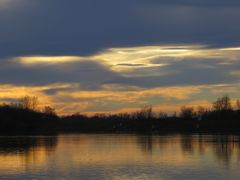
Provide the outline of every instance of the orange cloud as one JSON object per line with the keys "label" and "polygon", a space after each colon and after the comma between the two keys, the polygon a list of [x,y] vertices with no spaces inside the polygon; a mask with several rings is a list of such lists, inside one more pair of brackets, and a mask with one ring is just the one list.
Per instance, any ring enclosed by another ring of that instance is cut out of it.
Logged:
{"label": "orange cloud", "polygon": [[[3,102],[9,99],[17,99],[27,95],[38,97],[40,102],[40,108],[47,105],[56,108],[57,112],[61,114],[71,114],[77,112],[92,114],[96,112],[130,112],[138,110],[142,106],[149,104],[153,104],[155,111],[175,112],[179,110],[182,105],[197,107],[200,105],[206,107],[210,107],[211,103],[207,100],[208,96],[204,99],[192,100],[193,96],[207,90],[209,92],[208,97],[223,93],[218,89],[226,88],[223,92],[229,91],[233,92],[238,90],[237,85],[211,85],[189,86],[162,87],[149,89],[132,86],[123,86],[115,84],[104,86],[99,90],[89,91],[81,89],[81,86],[74,84],[51,84],[53,85],[39,86],[24,86],[4,85],[0,85],[0,100]],[[57,92],[49,94],[45,91],[54,90]],[[152,103],[152,99],[159,99],[159,102],[155,101]]]}

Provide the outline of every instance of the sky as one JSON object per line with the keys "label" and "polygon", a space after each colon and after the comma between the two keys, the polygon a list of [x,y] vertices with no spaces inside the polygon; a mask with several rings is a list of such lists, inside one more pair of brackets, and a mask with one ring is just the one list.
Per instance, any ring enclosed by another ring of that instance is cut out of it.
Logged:
{"label": "sky", "polygon": [[240,60],[240,0],[234,0],[107,0],[0,0],[0,102],[12,102],[26,95],[37,96],[41,107],[47,105],[54,107],[61,114],[69,114],[77,112],[89,114],[101,112],[110,113],[135,111],[137,109],[146,105],[152,105],[157,111],[176,112],[183,105],[196,107],[201,106],[210,107],[212,101],[221,96],[228,95],[234,100],[240,98]]}

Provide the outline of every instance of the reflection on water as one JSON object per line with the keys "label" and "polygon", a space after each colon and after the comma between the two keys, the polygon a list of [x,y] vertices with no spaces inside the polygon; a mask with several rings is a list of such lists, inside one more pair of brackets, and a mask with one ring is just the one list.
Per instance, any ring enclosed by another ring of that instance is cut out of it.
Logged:
{"label": "reflection on water", "polygon": [[0,137],[0,162],[1,160],[0,169],[0,178],[2,174],[3,175],[13,175],[11,174],[17,175],[31,169],[32,167],[37,168],[44,167],[46,164],[51,153],[54,153],[56,145],[57,145],[58,138],[56,137]]}
{"label": "reflection on water", "polygon": [[239,167],[240,163],[240,136],[218,135],[183,135],[161,136],[114,135],[63,135],[59,136],[11,137],[0,137],[0,178],[13,179],[227,179],[240,179]]}

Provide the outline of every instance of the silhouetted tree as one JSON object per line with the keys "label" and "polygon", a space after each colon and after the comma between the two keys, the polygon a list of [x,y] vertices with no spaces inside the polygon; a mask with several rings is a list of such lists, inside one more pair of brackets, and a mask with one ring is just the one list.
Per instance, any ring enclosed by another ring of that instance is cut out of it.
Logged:
{"label": "silhouetted tree", "polygon": [[185,119],[192,119],[194,116],[194,108],[190,107],[185,107],[184,105],[181,109],[180,116],[181,117]]}
{"label": "silhouetted tree", "polygon": [[207,111],[204,107],[200,106],[199,105],[197,112],[197,116],[199,119],[200,121],[203,117],[207,112]]}
{"label": "silhouetted tree", "polygon": [[149,119],[153,118],[153,115],[152,106],[146,106],[142,107],[140,111],[138,113],[138,118],[141,119]]}
{"label": "silhouetted tree", "polygon": [[38,98],[35,96],[30,97],[32,96],[26,96],[21,98],[20,97],[18,104],[19,107],[25,109],[33,110],[37,110],[38,102]]}
{"label": "silhouetted tree", "polygon": [[55,109],[49,106],[45,106],[43,112],[44,113],[50,115],[56,115]]}
{"label": "silhouetted tree", "polygon": [[240,110],[240,102],[239,98],[236,102],[236,106],[237,110]]}
{"label": "silhouetted tree", "polygon": [[227,96],[223,96],[223,97],[216,99],[218,100],[214,102],[213,105],[213,109],[216,111],[223,111],[232,110],[232,107],[230,98]]}
{"label": "silhouetted tree", "polygon": [[158,117],[158,118],[163,119],[167,118],[168,117],[167,113],[161,112],[159,112]]}

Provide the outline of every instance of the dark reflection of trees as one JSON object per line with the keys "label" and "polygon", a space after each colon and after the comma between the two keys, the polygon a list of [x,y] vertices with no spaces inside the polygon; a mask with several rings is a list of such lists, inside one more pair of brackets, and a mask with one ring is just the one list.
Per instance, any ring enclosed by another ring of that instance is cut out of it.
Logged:
{"label": "dark reflection of trees", "polygon": [[138,136],[137,139],[138,137],[137,141],[139,145],[143,151],[148,153],[152,153],[153,148],[154,144],[153,141],[153,137],[149,135],[150,136]]}
{"label": "dark reflection of trees", "polygon": [[217,160],[221,164],[227,165],[228,167],[232,160],[234,155],[240,158],[240,136],[222,135],[186,135],[180,136],[180,139],[176,138],[178,136],[152,136],[137,136],[137,142],[142,151],[146,153],[151,153],[155,149],[165,151],[169,143],[175,138],[175,139],[174,143],[179,144],[181,148],[183,155],[189,156],[197,153],[200,156],[206,156],[208,153],[213,154],[213,158]]}
{"label": "dark reflection of trees", "polygon": [[182,136],[181,141],[181,145],[183,152],[192,153],[197,152],[201,155],[205,155],[205,147],[209,147],[213,154],[217,159],[220,162],[226,165],[228,165],[231,163],[232,157],[234,153],[234,147],[239,153],[240,145],[239,136],[223,135],[216,135],[206,136],[202,135],[194,136],[186,135],[188,136]]}
{"label": "dark reflection of trees", "polygon": [[57,136],[53,136],[45,137],[37,136],[35,137],[0,137],[0,154],[10,154],[27,153],[32,149],[40,147],[42,147],[46,148],[48,152],[51,152],[55,150],[58,141],[58,137]]}
{"label": "dark reflection of trees", "polygon": [[181,137],[181,146],[184,153],[188,153],[192,154],[194,150],[193,143],[193,137],[190,135],[185,135]]}
{"label": "dark reflection of trees", "polygon": [[199,135],[198,138],[198,147],[199,153],[200,155],[204,155],[205,153],[205,149],[204,136],[203,135]]}
{"label": "dark reflection of trees", "polygon": [[140,147],[142,151],[146,153],[151,154],[154,149],[157,150],[164,150],[168,144],[171,140],[171,136],[156,136],[148,135],[144,136],[140,135],[141,136],[137,136],[137,143],[139,147]]}
{"label": "dark reflection of trees", "polygon": [[213,147],[214,153],[218,160],[222,162],[227,165],[231,162],[231,160],[233,153],[234,147],[238,147],[234,145],[240,144],[239,143],[239,142],[234,140],[236,139],[232,136],[222,135],[218,135],[220,136],[214,136],[212,143]]}

